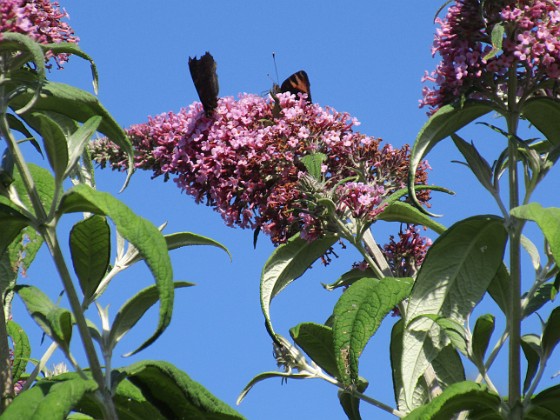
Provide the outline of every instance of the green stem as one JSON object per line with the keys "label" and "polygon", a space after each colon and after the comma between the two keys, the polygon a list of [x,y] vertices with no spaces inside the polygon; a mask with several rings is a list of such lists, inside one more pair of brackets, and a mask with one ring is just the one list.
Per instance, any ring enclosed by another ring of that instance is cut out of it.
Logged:
{"label": "green stem", "polygon": [[[508,366],[509,376],[509,393],[510,419],[522,419],[521,400],[520,346],[521,316],[521,307],[520,303],[521,289],[521,254],[520,250],[521,232],[521,223],[514,218],[510,217],[507,224],[509,237],[509,250],[511,286],[510,318],[508,323],[509,329],[509,362]],[[518,151],[515,143],[511,139],[508,143],[509,204],[510,210],[519,206],[519,185],[517,164],[518,160]],[[516,104],[512,98],[515,94],[515,90],[510,93],[509,114],[507,119],[508,133],[510,137],[516,136],[519,118],[519,114],[515,110]],[[515,86],[509,86],[510,90]]]}
{"label": "green stem", "polygon": [[[4,308],[4,304],[0,308],[0,391],[1,395],[0,412],[1,415],[11,402],[14,396],[13,389],[13,381],[11,369],[11,360],[9,351],[8,336]],[[5,296],[3,292],[1,296]]]}

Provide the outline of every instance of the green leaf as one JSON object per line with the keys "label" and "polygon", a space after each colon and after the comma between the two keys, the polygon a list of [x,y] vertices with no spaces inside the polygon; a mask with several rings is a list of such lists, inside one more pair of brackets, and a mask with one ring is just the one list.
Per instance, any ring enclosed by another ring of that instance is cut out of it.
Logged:
{"label": "green leaf", "polygon": [[447,105],[442,107],[433,115],[430,118],[420,131],[412,149],[410,159],[409,175],[408,186],[410,191],[410,195],[414,202],[420,207],[415,194],[415,186],[414,186],[416,170],[420,162],[433,147],[440,141],[454,133],[469,123],[493,110],[493,108],[488,102],[467,102],[464,106],[452,105]]}
{"label": "green leaf", "polygon": [[[50,208],[54,197],[55,185],[55,181],[49,170],[33,164],[27,164],[32,177],[41,202],[47,213]],[[23,181],[18,171],[14,171],[14,185],[22,202],[27,208],[27,210],[36,215]]]}
{"label": "green leaf", "polygon": [[408,327],[413,329],[415,321],[425,318],[431,319],[434,323],[438,325],[448,338],[455,349],[459,350],[462,354],[467,355],[467,347],[468,347],[465,328],[460,324],[453,320],[445,317],[434,314],[424,314],[415,319],[410,321]]}
{"label": "green leaf", "polygon": [[8,407],[2,415],[2,420],[19,420],[23,419],[30,420],[59,419],[64,419],[67,415],[83,397],[87,393],[93,392],[97,389],[97,385],[95,381],[77,378],[65,381],[54,381],[44,380],[40,381],[32,388],[19,394]]}
{"label": "green leaf", "polygon": [[[103,120],[99,126],[99,131],[104,134],[128,155],[128,162],[129,174],[132,172],[134,155],[131,143],[126,134],[119,124],[114,120],[106,109],[102,106],[97,97],[87,92],[65,84],[46,81],[43,86],[39,97],[33,107],[33,111],[54,111],[65,115],[75,120],[83,123],[95,116],[101,116]],[[34,92],[29,88],[27,92],[17,97],[11,102],[11,106],[22,106],[30,100]],[[24,113],[21,118],[26,118]]]}
{"label": "green leaf", "polygon": [[451,384],[460,382],[465,380],[465,373],[461,358],[459,354],[452,345],[448,345],[441,350],[432,362],[432,366],[438,382],[442,388],[446,388]]}
{"label": "green leaf", "polygon": [[154,277],[159,296],[160,306],[158,325],[153,335],[131,354],[136,353],[153,343],[168,326],[172,316],[174,290],[172,269],[166,243],[160,231],[151,223],[145,219],[135,214],[124,204],[109,194],[97,191],[85,185],[81,184],[74,187],[66,193],[63,197],[58,210],[58,214],[77,212],[89,212],[107,216],[112,219],[122,237],[136,247],[145,260]]}
{"label": "green leaf", "polygon": [[270,317],[270,305],[273,298],[279,293],[289,284],[298,278],[320,257],[336,242],[337,237],[333,236],[328,236],[309,242],[297,235],[288,240],[288,242],[276,248],[265,264],[261,275],[260,290],[261,307],[264,315],[267,327],[273,334],[273,330]]}
{"label": "green leaf", "polygon": [[13,355],[12,378],[13,383],[17,382],[25,371],[31,354],[31,350],[28,338],[22,327],[18,324],[11,320],[8,320],[7,325],[7,331],[13,343]]}
{"label": "green leaf", "polygon": [[[499,396],[489,391],[485,385],[475,383],[471,381],[467,381],[453,384],[444,390],[443,393],[435,398],[427,404],[416,409],[407,416],[405,420],[423,420],[427,419],[434,420],[448,420],[458,413],[465,410],[476,410],[479,415],[485,414],[485,419],[502,419],[499,410],[501,401]],[[477,418],[471,414],[470,418]]]}
{"label": "green leaf", "polygon": [[412,394],[419,378],[440,350],[447,345],[447,340],[439,334],[439,329],[430,318],[414,322],[414,328],[409,328],[409,323],[421,315],[436,314],[453,320],[460,324],[464,324],[468,315],[483,296],[501,264],[507,239],[507,234],[501,218],[494,216],[476,216],[458,222],[441,235],[430,248],[416,279],[408,304],[406,315],[406,328],[403,340],[403,347],[407,349],[403,356],[402,367],[403,380],[407,405],[410,405]]}
{"label": "green leaf", "polygon": [[505,29],[503,23],[498,23],[493,26],[491,36],[492,43],[492,47],[491,51],[486,54],[483,59],[487,61],[488,60],[496,56],[500,52],[502,51],[502,44],[504,36]]}
{"label": "green leaf", "polygon": [[169,251],[180,248],[186,246],[192,246],[205,245],[217,247],[221,249],[226,252],[231,260],[231,255],[229,251],[225,246],[218,242],[212,239],[196,234],[189,232],[181,232],[165,235],[165,238],[167,245]]}
{"label": "green leaf", "polygon": [[72,314],[67,310],[59,307],[52,303],[48,296],[39,289],[33,286],[25,285],[17,285],[15,290],[22,300],[25,305],[28,312],[45,333],[61,346],[63,349],[68,350],[69,345],[72,333]]}
{"label": "green leaf", "polygon": [[541,342],[540,338],[536,335],[532,334],[528,334],[521,337],[520,343],[524,354],[527,361],[527,370],[525,380],[523,386],[523,393],[526,393],[530,386],[539,366],[541,358],[540,354],[541,352]]}
{"label": "green leaf", "polygon": [[[1,47],[3,51],[7,52],[16,50],[25,53],[20,59],[22,65],[28,62],[33,62],[36,67],[29,86],[34,86],[36,89],[30,89],[27,98],[22,100],[21,95],[16,96],[11,98],[10,107],[17,99],[19,104],[16,112],[24,112],[30,108],[38,100],[38,96],[41,90],[35,87],[45,84],[45,57],[42,51],[39,43],[32,40],[29,36],[17,33],[3,32],[2,39],[2,43]],[[18,85],[14,88],[18,90],[22,87],[18,77],[12,74],[12,79],[17,81]]]}
{"label": "green leaf", "polygon": [[2,233],[0,236],[0,257],[5,253],[8,248],[26,226],[30,224],[30,221],[24,216],[16,210],[2,203],[4,197],[0,197],[0,230]]}
{"label": "green leaf", "polygon": [[55,121],[45,114],[37,112],[32,112],[28,120],[34,120],[34,124],[30,124],[42,136],[47,156],[50,166],[53,170],[57,181],[57,185],[62,182],[63,176],[68,164],[68,149],[66,137],[61,127]]}
{"label": "green leaf", "polygon": [[374,278],[375,274],[369,267],[364,270],[358,268],[354,268],[343,274],[341,277],[331,284],[323,284],[323,287],[327,290],[331,291],[341,287],[347,287],[351,285],[358,280],[362,278],[367,277]]}
{"label": "green leaf", "polygon": [[531,260],[534,270],[537,271],[541,268],[540,257],[539,251],[535,245],[530,239],[523,235],[521,235],[521,244],[528,254]]}
{"label": "green leaf", "polygon": [[321,179],[322,173],[321,168],[322,164],[326,161],[327,157],[324,153],[312,153],[314,154],[307,155],[301,158],[301,161],[304,165],[307,171],[314,179],[319,180]]}
{"label": "green leaf", "polygon": [[556,146],[560,146],[560,102],[546,97],[538,97],[527,100],[524,104],[522,110],[522,115],[543,134],[552,145]]}
{"label": "green leaf", "polygon": [[544,208],[538,203],[532,203],[512,209],[510,213],[517,218],[536,222],[543,233],[550,246],[554,258],[557,264],[560,264],[560,208]]}
{"label": "green leaf", "polygon": [[140,389],[142,393],[167,419],[196,419],[227,420],[241,419],[245,418],[232,408],[217,398],[201,385],[193,380],[185,373],[169,363],[158,361],[143,361],[118,370],[126,374],[127,379]]}
{"label": "green leaf", "polygon": [[295,379],[305,379],[310,377],[307,373],[298,373],[280,372],[272,371],[270,372],[264,372],[255,376],[243,389],[236,401],[236,404],[239,405],[243,400],[249,392],[257,383],[270,378],[280,378],[283,380],[287,380],[288,378]]}
{"label": "green leaf", "polygon": [[[159,296],[156,286],[149,286],[139,292],[134,296],[125,302],[117,314],[113,323],[109,336],[109,342],[112,349],[132,327],[140,320],[147,310],[151,308],[158,300]],[[192,283],[184,282],[173,282],[174,288],[180,288],[192,286]]]}
{"label": "green leaf", "polygon": [[483,366],[485,354],[488,348],[489,342],[495,327],[495,317],[490,314],[486,314],[479,317],[476,322],[473,333],[472,342],[472,353],[475,360],[480,366]]}
{"label": "green leaf", "polygon": [[494,194],[497,191],[493,184],[492,179],[492,168],[484,158],[480,154],[474,145],[474,144],[466,142],[466,141],[456,134],[452,134],[451,137],[454,143],[466,160],[468,166],[477,178],[483,187]]}
{"label": "green leaf", "polygon": [[524,418],[530,420],[540,420],[557,419],[560,412],[560,385],[556,385],[542,391],[533,398],[532,399],[528,410]]}
{"label": "green leaf", "polygon": [[86,299],[90,298],[95,292],[99,284],[107,272],[110,260],[110,228],[105,217],[94,215],[75,224],[70,233],[70,248],[74,269],[78,277],[83,294]]}
{"label": "green leaf", "polygon": [[551,301],[551,296],[553,288],[553,283],[545,283],[540,286],[534,293],[529,301],[523,301],[523,305],[522,320],[538,310],[547,303]]}
{"label": "green leaf", "polygon": [[338,372],[333,345],[333,334],[332,329],[324,325],[313,323],[302,323],[290,329],[290,335],[298,346],[302,348],[309,357],[330,375],[336,378],[340,376]]}
{"label": "green leaf", "polygon": [[342,294],[334,309],[335,320],[333,330],[335,355],[341,382],[346,386],[357,383],[358,375],[358,360],[369,339],[376,331],[384,317],[409,294],[413,282],[412,278],[385,278],[380,281],[372,278],[363,278],[352,285]]}
{"label": "green leaf", "polygon": [[555,307],[557,308],[553,309],[546,323],[545,324],[542,336],[541,344],[543,352],[543,357],[546,361],[549,357],[560,340],[560,307]]}
{"label": "green leaf", "polygon": [[68,149],[69,155],[67,167],[65,169],[64,177],[67,177],[72,171],[82,155],[87,144],[91,137],[94,135],[102,121],[101,116],[94,116],[85,121],[68,139]]}
{"label": "green leaf", "polygon": [[408,223],[425,226],[433,230],[438,233],[443,233],[446,229],[444,226],[434,220],[423,212],[419,210],[415,207],[407,203],[399,201],[394,201],[387,206],[377,217],[377,219],[391,222],[391,221],[404,223]]}
{"label": "green leaf", "polygon": [[488,293],[496,303],[504,314],[508,317],[510,313],[509,303],[512,297],[510,276],[507,267],[503,264],[501,264],[496,274],[492,280],[488,288]]}
{"label": "green leaf", "polygon": [[[346,392],[343,390],[339,390],[338,395],[339,401],[343,409],[349,420],[361,420],[361,417],[359,409],[360,403],[361,400],[350,393]],[[369,384],[364,381],[359,381],[357,385],[357,392],[363,393],[366,389]]]}

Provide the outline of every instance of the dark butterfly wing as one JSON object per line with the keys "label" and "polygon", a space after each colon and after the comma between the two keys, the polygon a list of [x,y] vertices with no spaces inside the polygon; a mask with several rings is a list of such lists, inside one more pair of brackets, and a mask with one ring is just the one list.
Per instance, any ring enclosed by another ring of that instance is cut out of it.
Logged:
{"label": "dark butterfly wing", "polygon": [[280,88],[280,92],[289,92],[296,95],[296,97],[298,93],[307,93],[307,99],[310,103],[312,102],[310,90],[310,84],[308,76],[306,72],[302,70],[300,70],[289,77],[281,84]]}
{"label": "dark butterfly wing", "polygon": [[217,105],[219,90],[218,78],[216,71],[217,64],[210,53],[206,52],[200,59],[189,57],[189,70],[200,100],[207,116],[210,116]]}

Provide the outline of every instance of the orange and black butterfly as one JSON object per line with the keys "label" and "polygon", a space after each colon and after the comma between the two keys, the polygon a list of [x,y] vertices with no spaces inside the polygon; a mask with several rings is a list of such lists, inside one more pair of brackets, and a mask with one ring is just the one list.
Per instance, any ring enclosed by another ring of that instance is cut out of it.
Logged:
{"label": "orange and black butterfly", "polygon": [[309,79],[307,74],[304,70],[300,70],[289,77],[278,87],[276,84],[273,89],[274,93],[278,93],[279,92],[283,93],[288,92],[297,96],[298,93],[303,93],[307,94],[307,102],[312,103],[311,95],[310,90],[310,84]]}
{"label": "orange and black butterfly", "polygon": [[283,93],[288,92],[296,95],[296,98],[298,93],[303,93],[307,94],[307,101],[312,103],[311,95],[310,90],[310,82],[307,74],[304,70],[300,70],[289,77],[281,84],[279,91]]}
{"label": "orange and black butterfly", "polygon": [[189,57],[189,70],[200,100],[203,106],[206,115],[211,116],[217,105],[219,90],[219,84],[216,70],[217,65],[212,55],[208,51],[199,59]]}

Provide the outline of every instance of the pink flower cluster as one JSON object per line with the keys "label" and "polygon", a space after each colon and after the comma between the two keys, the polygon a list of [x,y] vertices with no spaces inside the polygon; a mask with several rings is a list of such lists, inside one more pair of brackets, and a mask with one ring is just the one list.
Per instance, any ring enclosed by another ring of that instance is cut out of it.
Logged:
{"label": "pink flower cluster", "polygon": [[[501,102],[507,92],[507,83],[510,68],[514,70],[518,79],[517,94],[524,97],[539,89],[542,82],[560,78],[560,0],[532,0],[500,1],[456,0],[454,5],[449,8],[446,17],[436,21],[440,26],[436,33],[432,52],[441,54],[442,61],[431,74],[426,73],[423,80],[433,83],[435,87],[424,87],[420,107],[429,106],[431,114],[442,106],[454,102],[462,97],[469,99],[483,99]],[[505,30],[501,51],[488,55],[492,50],[491,34],[497,24],[502,24]],[[556,95],[556,92],[546,91],[550,95]]]}
{"label": "pink flower cluster", "polygon": [[[149,119],[148,123],[133,126],[127,131],[136,149],[135,164],[138,168],[153,170],[154,175],[172,176],[177,185],[196,200],[212,206],[221,214],[227,225],[260,230],[269,235],[274,243],[282,243],[295,233],[301,232],[309,241],[324,233],[325,227],[320,218],[323,209],[312,203],[313,199],[301,186],[302,176],[306,169],[301,160],[304,156],[320,152],[327,156],[322,166],[325,188],[340,195],[339,210],[350,209],[354,216],[374,219],[381,210],[377,207],[383,198],[406,185],[409,148],[379,147],[380,140],[352,131],[358,123],[347,114],[309,103],[303,98],[285,93],[277,95],[279,108],[270,99],[244,93],[236,100],[231,97],[220,98],[212,117],[205,117],[201,104],[196,103],[178,113],[167,113]],[[126,159],[114,144],[105,139],[92,144],[90,151],[95,160],[103,166],[107,164],[119,169],[125,169]],[[423,164],[417,174],[417,183],[425,183],[427,164]],[[429,198],[429,192],[422,192],[420,198],[425,203]],[[359,173],[362,179],[356,182]]]}
{"label": "pink flower cluster", "polygon": [[[0,0],[0,43],[2,39],[2,32],[13,32],[28,35],[36,41],[42,44],[67,42],[76,43],[80,40],[74,34],[73,29],[60,19],[68,17],[67,11],[60,11],[58,2],[51,2],[48,0]],[[57,64],[58,68],[62,68],[63,64],[68,61],[68,54],[59,54],[55,55],[48,51],[46,58],[48,59],[53,58]]]}
{"label": "pink flower cluster", "polygon": [[400,277],[413,276],[421,265],[426,255],[428,249],[432,243],[430,239],[419,235],[418,226],[408,225],[406,230],[399,233],[399,241],[395,242],[394,237],[391,235],[389,244],[384,246],[383,252],[390,266],[395,277]]}

